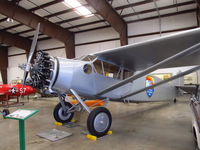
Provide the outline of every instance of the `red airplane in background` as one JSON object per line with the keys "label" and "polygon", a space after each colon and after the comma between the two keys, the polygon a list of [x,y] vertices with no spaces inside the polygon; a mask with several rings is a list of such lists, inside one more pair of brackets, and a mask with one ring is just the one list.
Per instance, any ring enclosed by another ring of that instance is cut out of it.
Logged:
{"label": "red airplane in background", "polygon": [[[29,95],[35,93],[35,89],[30,86],[24,85],[24,88],[22,84],[2,84],[4,85],[0,85],[0,102],[3,104],[0,104],[0,106],[6,106],[8,107],[9,105],[22,104],[22,105],[24,104],[19,102],[19,98],[20,96],[24,96]],[[18,98],[16,102],[10,101],[9,100],[14,97]]]}

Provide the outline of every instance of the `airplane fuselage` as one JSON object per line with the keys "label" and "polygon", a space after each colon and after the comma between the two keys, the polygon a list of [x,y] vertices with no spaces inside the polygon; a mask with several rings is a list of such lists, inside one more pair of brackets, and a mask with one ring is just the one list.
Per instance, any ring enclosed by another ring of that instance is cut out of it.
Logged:
{"label": "airplane fuselage", "polygon": [[35,93],[35,89],[30,86],[24,85],[24,88],[22,84],[3,84],[5,85],[0,85],[0,91],[1,95],[16,96],[22,96],[29,95]]}
{"label": "airplane fuselage", "polygon": [[[92,61],[86,61],[69,59],[57,57],[52,59],[54,62],[54,69],[50,84],[49,89],[53,91],[57,91],[65,93],[71,93],[70,90],[71,89],[75,90],[79,95],[89,98],[97,98],[96,94],[108,87],[121,81],[122,80],[103,75],[95,72],[95,67]],[[170,84],[165,84],[167,85],[162,85],[158,88],[153,89],[153,93],[150,94],[146,91],[131,97],[126,98],[126,100],[131,101],[137,101],[137,102],[141,101],[143,102],[148,101],[152,101],[171,100],[175,98],[176,92],[174,85]],[[118,100],[122,97],[130,92],[136,91],[138,89],[143,88],[148,85],[146,85],[146,76],[145,76],[114,90],[105,94],[98,98],[108,98],[112,100]],[[153,77],[156,83],[162,80],[156,77]]]}

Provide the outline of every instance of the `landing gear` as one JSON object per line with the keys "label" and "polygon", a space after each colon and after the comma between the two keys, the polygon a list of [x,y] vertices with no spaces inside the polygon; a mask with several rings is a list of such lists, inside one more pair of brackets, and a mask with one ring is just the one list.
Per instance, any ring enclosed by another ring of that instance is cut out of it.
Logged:
{"label": "landing gear", "polygon": [[[74,89],[70,89],[71,93],[75,96],[78,102],[77,104],[72,105],[71,103],[67,102],[65,102],[65,95],[63,94],[59,94],[58,92],[58,98],[59,96],[60,103],[57,104],[54,110],[54,117],[56,121],[63,123],[67,123],[71,121],[74,115],[74,112],[78,110],[81,110],[80,107],[86,110],[89,114],[89,116],[87,120],[87,126],[89,133],[97,137],[101,137],[105,135],[106,135],[110,128],[112,123],[112,119],[111,114],[107,108],[103,107],[98,107],[94,109],[91,111],[89,107],[88,107]],[[110,100],[108,99],[107,99],[103,101]]]}
{"label": "landing gear", "polygon": [[74,112],[70,112],[68,111],[72,106],[73,105],[68,102],[65,102],[65,104],[66,110],[63,109],[61,103],[58,103],[54,109],[54,110],[53,114],[56,121],[59,122],[63,123],[67,123],[71,121],[74,115]]}
{"label": "landing gear", "polygon": [[66,123],[67,123],[71,121],[74,115],[74,111],[72,109],[72,104],[68,102],[65,102],[65,96],[67,95],[63,94],[58,94],[58,95],[60,102],[61,103],[58,103],[54,109],[53,116],[54,114],[54,118],[57,122]]}
{"label": "landing gear", "polygon": [[94,110],[90,112],[87,122],[87,127],[89,132],[93,135],[99,137],[104,136],[109,130],[112,122],[112,118],[110,113],[108,109],[104,107],[98,107],[94,109]]}

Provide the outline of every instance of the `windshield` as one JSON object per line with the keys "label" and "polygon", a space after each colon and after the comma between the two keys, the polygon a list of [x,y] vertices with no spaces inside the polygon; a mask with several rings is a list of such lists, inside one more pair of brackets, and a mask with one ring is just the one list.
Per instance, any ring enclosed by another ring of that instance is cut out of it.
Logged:
{"label": "windshield", "polygon": [[115,65],[105,62],[102,61],[97,59],[97,61],[96,59],[93,63],[94,67],[94,72],[100,74],[111,78],[120,79],[122,80],[127,78],[133,75],[133,72],[127,70],[123,68],[116,65]]}
{"label": "windshield", "polygon": [[81,58],[80,59],[80,60],[85,61],[92,61],[97,58],[95,57],[97,56],[92,55],[88,55],[86,56],[85,56]]}

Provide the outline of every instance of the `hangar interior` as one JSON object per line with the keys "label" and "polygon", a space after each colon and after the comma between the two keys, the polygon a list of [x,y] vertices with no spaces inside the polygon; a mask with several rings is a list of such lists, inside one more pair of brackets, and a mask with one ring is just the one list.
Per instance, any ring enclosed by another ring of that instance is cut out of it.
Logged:
{"label": "hangar interior", "polygon": [[[100,0],[43,0],[0,0],[0,83],[3,84],[11,83],[16,80],[21,80],[25,72],[17,66],[26,63],[34,33],[37,25],[40,21],[41,26],[38,41],[37,50],[42,50],[55,57],[76,58],[93,53],[105,50],[158,38],[176,33],[182,31],[198,28],[200,19],[200,0]],[[24,98],[25,105],[9,108],[11,112],[19,108],[35,108],[41,111],[29,123],[27,120],[27,148],[32,150],[41,149],[59,149],[63,148],[84,149],[113,149],[169,150],[184,150],[195,149],[195,144],[191,130],[191,114],[189,106],[189,95],[179,98],[177,104],[167,102],[136,104],[128,104],[112,103],[108,105],[113,115],[113,135],[103,138],[95,143],[87,140],[81,135],[81,130],[85,129],[85,123],[86,113],[76,115],[81,120],[80,127],[73,128],[73,131],[65,127],[55,127],[52,115],[53,107],[58,103],[57,98],[48,98],[33,100],[28,101]],[[3,140],[0,140],[0,149],[13,150],[18,148],[17,123],[11,120],[6,120],[0,119],[0,134]],[[52,128],[73,132],[74,136],[52,143],[36,136],[37,133]],[[184,84],[200,84],[200,72],[198,71],[184,77]],[[154,74],[169,74],[176,75],[178,72],[186,70],[191,67],[182,67],[184,68],[166,69],[160,69],[154,72]]]}

